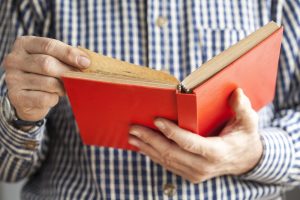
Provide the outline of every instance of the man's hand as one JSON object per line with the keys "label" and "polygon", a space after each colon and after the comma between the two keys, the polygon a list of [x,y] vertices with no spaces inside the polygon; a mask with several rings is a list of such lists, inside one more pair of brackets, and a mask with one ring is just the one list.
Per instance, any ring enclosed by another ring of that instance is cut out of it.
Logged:
{"label": "man's hand", "polygon": [[179,127],[171,121],[164,119],[156,119],[155,124],[161,132],[160,133],[145,127],[135,125],[131,127],[130,131],[131,135],[129,139],[129,143],[139,148],[141,152],[149,156],[155,162],[159,163],[167,169],[189,180],[194,183],[198,183],[216,176],[227,175],[239,175],[247,172],[253,168],[259,161],[261,157],[263,149],[258,130],[258,117],[256,113],[251,107],[250,101],[244,94],[241,89],[237,89],[231,96],[230,101],[231,106],[236,114],[235,118],[230,121],[222,131],[220,135],[216,137],[209,137],[205,138],[190,132]]}
{"label": "man's hand", "polygon": [[15,108],[18,116],[21,119],[29,121],[36,121],[44,118],[49,111],[51,107],[55,106],[58,102],[59,96],[63,96],[65,93],[62,83],[59,79],[64,72],[81,69],[89,66],[90,62],[85,53],[60,41],[52,39],[30,36],[23,36],[18,38],[15,42],[11,53],[7,55],[4,61],[4,67],[6,70],[6,80],[8,91],[8,96],[12,104]]}

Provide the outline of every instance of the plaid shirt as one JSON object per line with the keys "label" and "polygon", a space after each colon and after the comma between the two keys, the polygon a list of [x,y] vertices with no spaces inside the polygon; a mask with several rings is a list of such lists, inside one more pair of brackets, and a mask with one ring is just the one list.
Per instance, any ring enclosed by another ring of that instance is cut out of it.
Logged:
{"label": "plaid shirt", "polygon": [[[199,184],[193,184],[170,172],[139,153],[117,149],[83,145],[67,98],[61,98],[59,104],[52,109],[42,127],[37,127],[28,133],[17,129],[9,124],[3,116],[2,107],[0,105],[0,179],[4,181],[17,181],[26,177],[30,177],[21,194],[22,199],[176,199],[255,199],[260,198],[273,199],[278,197],[283,189],[298,184],[300,180],[300,62],[300,0],[251,0],[245,1],[231,0],[175,0],[130,0],[124,1],[110,0],[0,0],[0,62],[9,50],[16,37],[20,35],[34,35],[55,38],[71,45],[80,45],[103,54],[141,65],[145,65],[158,70],[166,70],[181,80],[195,68],[266,23],[271,20],[283,25],[285,30],[280,59],[276,95],[274,101],[259,112],[260,132],[264,147],[263,155],[258,165],[248,173],[241,176],[223,176],[214,178]],[[0,100],[6,94],[6,87],[3,76],[0,85]]]}

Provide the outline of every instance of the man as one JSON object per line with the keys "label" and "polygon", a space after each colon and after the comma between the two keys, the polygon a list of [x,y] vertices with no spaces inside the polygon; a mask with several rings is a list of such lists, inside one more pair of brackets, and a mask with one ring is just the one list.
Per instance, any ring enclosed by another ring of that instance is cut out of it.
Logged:
{"label": "man", "polygon": [[[0,14],[2,18],[0,28],[1,39],[0,44],[1,59],[7,54],[3,62],[6,72],[1,81],[0,144],[0,180],[11,182],[30,177],[21,194],[22,199],[272,199],[279,198],[281,193],[286,187],[299,184],[300,174],[300,140],[299,70],[300,22],[299,17],[300,5],[297,0],[285,1],[135,1],[79,1],[63,0],[59,1],[7,0],[1,2]],[[131,126],[129,142],[139,148],[141,152],[136,152],[93,146],[86,146],[82,144],[60,77],[64,72],[88,67],[90,63],[89,58],[82,52],[72,46],[80,45],[103,54],[138,64],[149,66],[158,70],[167,70],[181,80],[196,67],[272,19],[283,24],[285,29],[279,68],[277,90],[274,102],[261,110],[258,115],[254,112],[249,101],[240,89],[234,91],[229,101],[236,115],[218,137],[203,138],[180,128],[172,122],[161,118],[154,120],[161,133],[137,125]]]}

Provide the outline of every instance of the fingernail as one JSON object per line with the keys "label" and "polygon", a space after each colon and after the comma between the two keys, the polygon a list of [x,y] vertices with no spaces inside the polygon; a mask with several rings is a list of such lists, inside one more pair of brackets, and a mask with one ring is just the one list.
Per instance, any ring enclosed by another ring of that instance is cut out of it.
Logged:
{"label": "fingernail", "polygon": [[129,137],[128,143],[134,146],[138,146],[138,141],[136,139],[130,138]]}
{"label": "fingernail", "polygon": [[164,123],[159,120],[155,120],[154,125],[155,123],[155,126],[162,130],[166,128],[165,127]]}
{"label": "fingernail", "polygon": [[139,136],[139,132],[133,129],[130,129],[129,132],[131,135],[134,135],[138,137]]}
{"label": "fingernail", "polygon": [[79,56],[78,59],[79,66],[80,65],[83,67],[89,67],[90,63],[90,61],[87,57],[81,56]]}

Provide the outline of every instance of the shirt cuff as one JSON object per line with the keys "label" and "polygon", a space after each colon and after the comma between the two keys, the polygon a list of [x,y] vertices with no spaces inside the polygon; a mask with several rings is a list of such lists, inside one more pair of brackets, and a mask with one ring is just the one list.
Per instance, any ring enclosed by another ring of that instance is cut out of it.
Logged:
{"label": "shirt cuff", "polygon": [[22,159],[28,159],[28,160],[32,159],[33,154],[40,148],[40,144],[42,140],[44,131],[45,131],[45,124],[46,120],[44,119],[42,126],[38,127],[38,126],[32,128],[28,131],[24,131],[15,127],[9,123],[3,113],[3,108],[4,107],[0,106],[0,146],[4,148],[12,155],[13,155]]}
{"label": "shirt cuff", "polygon": [[276,184],[280,184],[285,181],[286,181],[290,170],[292,168],[295,157],[295,150],[291,139],[287,132],[281,129],[277,128],[268,128],[266,129],[260,130],[263,147],[263,154],[261,159],[254,169],[245,174],[240,177],[243,179],[250,180],[265,183]]}

